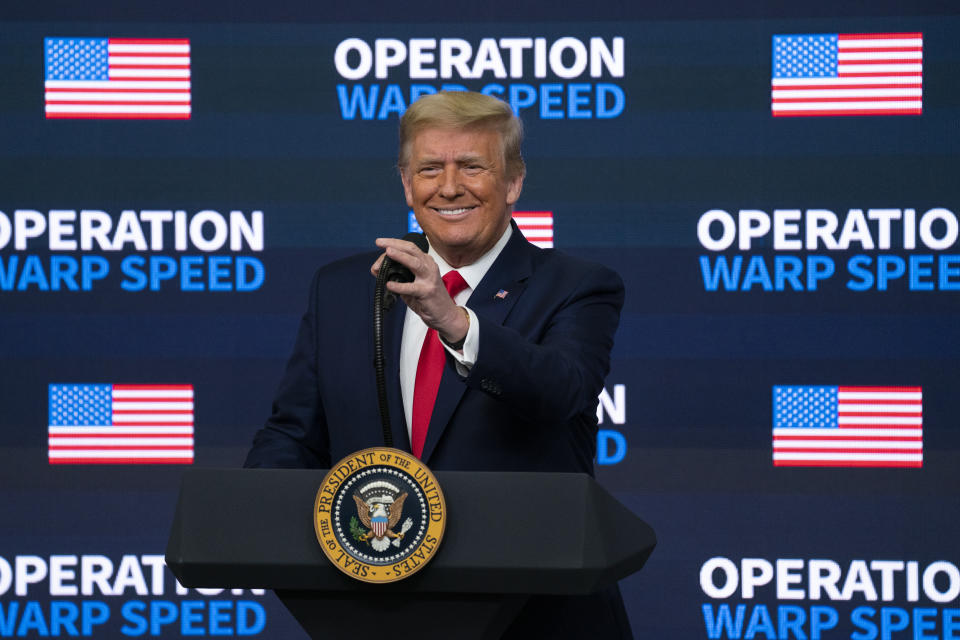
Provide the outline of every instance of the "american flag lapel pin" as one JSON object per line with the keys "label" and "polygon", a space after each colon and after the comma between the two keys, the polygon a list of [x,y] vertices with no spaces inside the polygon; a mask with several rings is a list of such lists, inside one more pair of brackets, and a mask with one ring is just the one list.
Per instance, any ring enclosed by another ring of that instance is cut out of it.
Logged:
{"label": "american flag lapel pin", "polygon": [[504,299],[508,296],[508,291],[504,289],[500,289],[495,295],[495,298],[500,299]]}

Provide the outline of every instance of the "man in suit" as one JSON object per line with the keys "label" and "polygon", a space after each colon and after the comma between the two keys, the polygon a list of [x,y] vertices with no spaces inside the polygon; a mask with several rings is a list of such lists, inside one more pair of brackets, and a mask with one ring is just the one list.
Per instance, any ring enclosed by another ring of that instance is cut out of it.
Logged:
{"label": "man in suit", "polygon": [[[442,92],[415,101],[401,118],[399,168],[406,198],[429,242],[428,254],[406,241],[389,238],[375,240],[382,252],[370,267],[373,254],[348,258],[323,267],[316,273],[294,351],[274,402],[272,416],[256,436],[245,467],[325,468],[355,450],[383,444],[376,400],[371,323],[374,280],[386,256],[410,269],[415,279],[409,283],[388,282],[386,287],[403,301],[385,319],[387,391],[394,445],[413,452],[435,470],[557,471],[593,473],[597,426],[596,410],[623,301],[623,283],[617,274],[604,267],[530,245],[510,219],[523,185],[525,167],[520,153],[521,123],[506,103],[478,93]],[[622,602],[615,588],[587,598],[533,598],[506,636],[530,638],[631,637]]]}

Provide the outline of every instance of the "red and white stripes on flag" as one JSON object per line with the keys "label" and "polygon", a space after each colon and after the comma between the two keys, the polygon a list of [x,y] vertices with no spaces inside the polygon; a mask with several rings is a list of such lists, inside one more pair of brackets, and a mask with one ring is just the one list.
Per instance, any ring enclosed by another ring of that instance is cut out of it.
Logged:
{"label": "red and white stripes on flag", "polygon": [[192,464],[194,455],[194,392],[193,385],[59,384],[50,386],[50,421],[48,434],[49,462],[53,464]]}
{"label": "red and white stripes on flag", "polygon": [[47,118],[133,119],[189,119],[191,114],[191,67],[190,44],[189,39],[71,38],[45,38],[45,112]]}
{"label": "red and white stripes on flag", "polygon": [[774,387],[773,462],[775,466],[895,467],[923,467],[922,387],[841,387]]}
{"label": "red and white stripes on flag", "polygon": [[527,240],[536,246],[543,248],[551,248],[554,246],[553,239],[553,214],[549,211],[519,211],[513,213],[513,218],[516,222],[521,232]]}
{"label": "red and white stripes on flag", "polygon": [[871,34],[831,34],[774,36],[772,91],[772,116],[893,115],[916,115],[922,113],[923,57],[923,33],[875,33]]}

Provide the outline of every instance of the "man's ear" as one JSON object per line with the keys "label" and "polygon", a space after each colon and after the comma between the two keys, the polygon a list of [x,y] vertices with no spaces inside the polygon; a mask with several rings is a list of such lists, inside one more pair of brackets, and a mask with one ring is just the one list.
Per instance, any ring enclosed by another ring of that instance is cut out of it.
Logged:
{"label": "man's ear", "polygon": [[400,175],[404,190],[407,205],[412,208],[414,205],[409,171],[406,169],[401,169]]}
{"label": "man's ear", "polygon": [[522,191],[522,189],[524,178],[524,174],[522,173],[517,176],[508,180],[508,185],[506,201],[507,205],[510,206],[514,205],[518,200]]}

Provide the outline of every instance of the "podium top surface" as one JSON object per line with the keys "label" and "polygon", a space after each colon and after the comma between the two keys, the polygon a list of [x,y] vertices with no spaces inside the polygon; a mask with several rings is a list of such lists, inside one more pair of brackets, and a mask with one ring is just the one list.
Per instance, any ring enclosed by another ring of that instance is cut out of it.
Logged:
{"label": "podium top surface", "polygon": [[448,519],[443,541],[433,561],[422,571],[402,581],[386,585],[369,585],[350,579],[331,564],[319,546],[313,527],[313,503],[326,471],[318,470],[246,470],[192,469],[185,472],[166,554],[167,562],[184,587],[306,589],[346,592],[365,590],[407,592],[587,594],[641,569],[656,543],[654,531],[587,475],[558,473],[436,472],[447,503]]}

